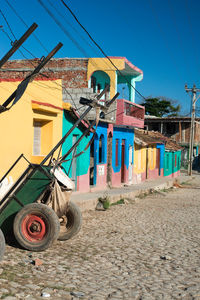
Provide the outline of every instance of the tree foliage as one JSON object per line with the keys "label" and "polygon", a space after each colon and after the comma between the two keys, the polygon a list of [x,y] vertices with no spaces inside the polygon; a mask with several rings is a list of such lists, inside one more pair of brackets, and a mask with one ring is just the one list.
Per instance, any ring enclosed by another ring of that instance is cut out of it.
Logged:
{"label": "tree foliage", "polygon": [[148,115],[152,115],[157,117],[174,116],[178,116],[178,114],[180,111],[180,105],[175,105],[173,100],[163,97],[158,97],[152,98],[154,97],[149,97],[145,99],[145,100],[141,105],[145,106],[145,114]]}

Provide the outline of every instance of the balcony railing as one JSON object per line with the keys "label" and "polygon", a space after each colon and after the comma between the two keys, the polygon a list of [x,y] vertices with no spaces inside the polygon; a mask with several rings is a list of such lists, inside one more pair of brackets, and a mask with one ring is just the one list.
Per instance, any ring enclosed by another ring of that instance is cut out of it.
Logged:
{"label": "balcony railing", "polygon": [[144,122],[145,108],[142,106],[129,101],[124,99],[118,99],[117,101],[117,105],[116,124],[119,125],[125,125],[134,126],[140,128],[144,128]]}

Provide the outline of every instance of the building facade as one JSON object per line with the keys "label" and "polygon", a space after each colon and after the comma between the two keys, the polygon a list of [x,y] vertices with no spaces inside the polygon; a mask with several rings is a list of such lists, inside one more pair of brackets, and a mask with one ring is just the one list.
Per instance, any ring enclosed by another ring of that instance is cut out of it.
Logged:
{"label": "building facade", "polygon": [[[9,110],[0,115],[0,125],[1,129],[0,134],[1,141],[0,170],[0,178],[6,172],[19,156],[23,153],[26,158],[32,163],[40,163],[44,158],[62,137],[62,115],[63,111],[62,106],[62,89],[60,88],[54,89],[54,84],[62,85],[60,80],[55,80],[55,83],[51,80],[45,80],[45,86],[44,81],[36,80],[36,81],[29,83],[27,90],[17,104],[15,105]],[[16,77],[14,80],[4,78],[0,80],[1,102],[4,102],[13,92],[21,81],[18,81]],[[27,166],[27,162],[22,159],[18,165],[12,171],[9,179],[11,182],[16,180],[22,172]]]}
{"label": "building facade", "polygon": [[[191,118],[189,117],[168,117],[160,118],[152,116],[145,116],[145,128],[149,130],[150,131],[152,130],[157,131],[168,137],[169,137],[178,143],[183,148],[182,151],[181,166],[187,168],[189,155],[190,132],[191,122]],[[194,150],[193,154],[194,160],[195,162],[195,158],[199,155],[200,135],[200,118],[196,118],[195,120],[194,141]]]}

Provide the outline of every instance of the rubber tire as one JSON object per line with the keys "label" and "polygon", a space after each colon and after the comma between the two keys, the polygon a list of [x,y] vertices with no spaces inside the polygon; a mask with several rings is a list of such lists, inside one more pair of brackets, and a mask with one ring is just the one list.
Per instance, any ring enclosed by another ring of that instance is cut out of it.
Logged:
{"label": "rubber tire", "polygon": [[5,239],[2,231],[0,228],[0,261],[1,261],[4,255],[5,249]]}
{"label": "rubber tire", "polygon": [[[38,203],[33,203],[25,206],[19,211],[15,217],[13,225],[13,229],[14,235],[18,243],[24,248],[31,251],[43,251],[50,247],[57,238],[58,238],[60,229],[60,223],[58,218],[56,214],[51,208],[44,204]],[[41,241],[33,242],[32,242],[26,238],[22,232],[22,223],[25,218],[29,214],[41,217],[42,220],[45,220],[46,225],[45,230],[47,226],[47,232],[44,237]]]}
{"label": "rubber tire", "polygon": [[[62,232],[61,230],[58,238],[58,240],[63,241],[70,239],[74,236],[80,231],[82,224],[82,216],[81,212],[79,208],[75,203],[70,201],[68,205],[68,209],[65,215],[66,216],[68,221],[66,225],[66,231]],[[61,227],[62,229],[62,224]]]}

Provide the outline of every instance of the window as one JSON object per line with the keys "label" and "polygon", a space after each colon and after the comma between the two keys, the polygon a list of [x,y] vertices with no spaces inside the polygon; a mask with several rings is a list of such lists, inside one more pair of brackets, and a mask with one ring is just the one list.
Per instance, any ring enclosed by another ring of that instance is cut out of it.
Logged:
{"label": "window", "polygon": [[93,75],[91,78],[91,88],[93,88],[93,93],[97,92],[96,91],[96,79]]}
{"label": "window", "polygon": [[104,161],[104,137],[105,136],[101,135],[99,141],[99,163],[103,163]]}
{"label": "window", "polygon": [[166,153],[166,169],[169,169],[169,155],[170,154]]}
{"label": "window", "polygon": [[38,156],[41,154],[41,132],[42,122],[36,121],[34,123],[34,133],[33,150],[33,155]]}
{"label": "window", "polygon": [[138,149],[137,154],[138,152],[138,170],[141,170],[142,166],[141,165],[142,158],[141,153],[141,149]]}
{"label": "window", "polygon": [[115,165],[118,166],[119,164],[119,139],[116,139],[115,150]]}
{"label": "window", "polygon": [[99,84],[97,84],[97,93],[100,93],[101,91],[101,85]]}
{"label": "window", "polygon": [[177,165],[177,155],[175,153],[175,168]]}
{"label": "window", "polygon": [[[105,100],[109,100],[110,89],[109,88],[105,94]],[[105,88],[110,84],[105,83]]]}
{"label": "window", "polygon": [[50,150],[52,149],[53,137],[53,121],[40,120],[36,120],[36,118],[33,122],[33,156],[42,156],[47,155]]}

